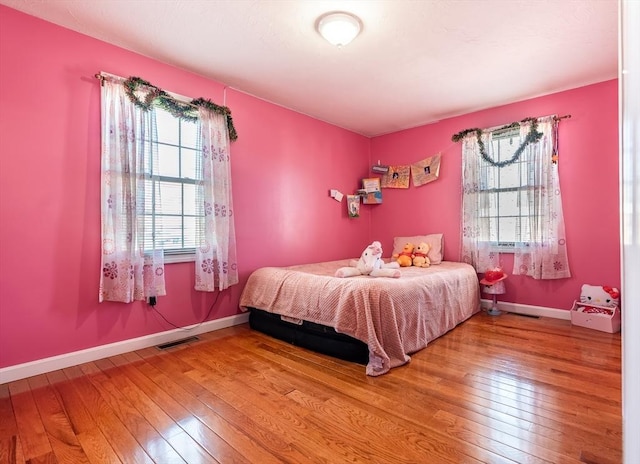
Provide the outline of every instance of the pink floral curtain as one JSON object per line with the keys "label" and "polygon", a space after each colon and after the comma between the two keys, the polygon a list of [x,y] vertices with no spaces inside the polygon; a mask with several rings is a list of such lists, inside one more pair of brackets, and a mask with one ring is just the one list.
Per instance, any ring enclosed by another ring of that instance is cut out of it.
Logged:
{"label": "pink floral curtain", "polygon": [[[462,261],[472,265],[479,273],[499,266],[499,253],[494,250],[486,238],[491,236],[492,223],[479,215],[477,212],[488,209],[488,198],[483,193],[480,187],[482,183],[481,162],[480,150],[475,133],[465,137],[462,141],[463,178],[462,189]],[[482,133],[482,139],[486,146],[490,146],[491,133]]]}
{"label": "pink floral curtain", "polygon": [[144,242],[145,215],[143,199],[147,193],[147,179],[150,174],[144,171],[155,151],[150,136],[156,128],[153,111],[144,111],[134,105],[126,95],[120,80],[104,78],[102,88],[102,98],[101,211],[101,268],[99,294],[99,301],[131,302],[135,300],[143,300],[148,297],[165,295],[163,250],[153,250],[153,244]]}
{"label": "pink floral curtain", "polygon": [[199,108],[200,127],[201,135],[200,139],[202,156],[197,167],[197,172],[201,173],[196,198],[196,209],[200,212],[197,224],[197,242],[195,266],[195,289],[201,291],[223,290],[239,282],[236,255],[236,244],[233,213],[230,156],[230,143],[226,117],[204,108]]}
{"label": "pink floral curtain", "polygon": [[[526,244],[517,244],[515,250],[513,274],[527,275],[537,279],[552,279],[567,278],[571,276],[569,266],[558,168],[560,163],[554,162],[554,149],[557,145],[556,136],[557,121],[552,117],[539,119],[538,129],[543,135],[539,142],[528,146],[526,154],[530,163],[534,164],[535,183],[539,188],[529,189],[527,198],[529,209],[537,213],[530,218],[531,243]],[[521,129],[521,137],[525,137],[530,128],[530,124],[522,124]]]}

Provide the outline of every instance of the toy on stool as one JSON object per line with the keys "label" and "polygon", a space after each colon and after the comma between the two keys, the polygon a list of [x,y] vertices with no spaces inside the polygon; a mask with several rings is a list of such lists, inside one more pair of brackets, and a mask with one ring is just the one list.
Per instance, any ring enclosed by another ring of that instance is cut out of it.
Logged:
{"label": "toy on stool", "polygon": [[491,308],[486,312],[490,315],[495,316],[502,314],[501,313],[497,306],[497,294],[504,294],[506,291],[504,280],[507,278],[507,274],[503,272],[500,268],[497,268],[492,270],[487,270],[484,275],[483,279],[480,280],[480,284],[483,285],[483,291],[484,293],[493,295],[493,303]]}

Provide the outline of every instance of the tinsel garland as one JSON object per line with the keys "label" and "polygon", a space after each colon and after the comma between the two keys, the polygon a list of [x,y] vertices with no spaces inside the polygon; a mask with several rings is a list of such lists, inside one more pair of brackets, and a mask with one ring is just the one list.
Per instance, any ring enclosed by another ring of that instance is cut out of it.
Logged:
{"label": "tinsel garland", "polygon": [[[230,141],[237,141],[238,135],[234,126],[230,109],[225,106],[221,106],[214,103],[210,100],[202,98],[193,99],[188,103],[183,103],[170,96],[167,92],[138,77],[132,76],[125,80],[123,83],[127,95],[133,104],[147,111],[155,104],[167,111],[175,117],[184,120],[194,122],[198,119],[196,107],[202,107],[218,114],[226,116]],[[136,92],[141,86],[145,87],[147,91],[143,99],[138,98]]]}
{"label": "tinsel garland", "polygon": [[543,135],[543,133],[537,131],[538,123],[538,119],[529,117],[517,122],[512,123],[494,130],[497,131],[518,128],[524,123],[530,123],[530,130],[521,145],[517,148],[512,157],[508,160],[497,162],[490,158],[486,151],[486,148],[482,139],[483,130],[476,128],[466,129],[452,136],[452,142],[458,142],[465,138],[468,134],[475,133],[482,158],[491,165],[500,168],[512,164],[517,161],[523,152],[529,144],[538,142]]}

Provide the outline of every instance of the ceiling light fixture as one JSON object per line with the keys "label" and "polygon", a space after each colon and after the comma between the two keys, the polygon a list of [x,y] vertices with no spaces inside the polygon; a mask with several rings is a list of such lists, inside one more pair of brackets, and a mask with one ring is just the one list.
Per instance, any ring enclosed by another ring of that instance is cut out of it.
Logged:
{"label": "ceiling light fixture", "polygon": [[361,31],[361,22],[359,18],[347,12],[331,12],[321,16],[316,23],[316,27],[320,35],[330,43],[339,47],[349,44]]}

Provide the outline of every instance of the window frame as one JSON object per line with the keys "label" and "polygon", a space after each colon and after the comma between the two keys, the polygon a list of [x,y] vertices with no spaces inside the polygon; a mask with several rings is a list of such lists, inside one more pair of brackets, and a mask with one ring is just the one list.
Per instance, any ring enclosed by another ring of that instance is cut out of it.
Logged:
{"label": "window frame", "polygon": [[[152,191],[150,197],[152,213],[143,216],[151,216],[152,232],[151,240],[156,241],[156,220],[158,216],[181,218],[180,235],[183,247],[170,249],[162,247],[156,248],[163,250],[165,263],[195,262],[196,247],[184,247],[185,237],[185,217],[199,218],[197,212],[193,214],[185,214],[185,185],[197,185],[199,181],[197,178],[186,177],[182,175],[183,165],[183,150],[193,150],[198,157],[200,143],[197,139],[194,146],[183,145],[183,127],[184,121],[155,104],[153,110],[157,115],[157,111],[162,111],[178,122],[178,139],[176,143],[161,140],[157,123],[155,133],[151,142],[159,160],[161,146],[176,148],[179,156],[177,161],[179,177],[154,173],[154,155],[150,159],[146,180],[151,181]],[[156,213],[156,195],[161,183],[178,185],[180,189],[181,214],[169,213]],[[145,202],[145,212],[148,206]]]}
{"label": "window frame", "polygon": [[[522,158],[527,156],[526,151],[521,158],[508,165],[518,164],[519,168],[517,175],[519,186],[500,187],[502,178],[501,174],[506,166],[502,167],[494,166],[485,160],[480,161],[486,165],[480,168],[481,175],[479,189],[480,194],[496,194],[496,214],[491,214],[491,206],[487,206],[487,214],[478,213],[481,220],[488,221],[495,220],[498,240],[483,239],[479,241],[488,245],[493,252],[514,253],[516,248],[529,246],[531,242],[531,234],[529,230],[528,235],[528,240],[523,240],[523,234],[527,233],[522,227],[522,222],[535,215],[532,211],[522,214],[522,197],[530,190],[539,188],[531,161]],[[515,139],[511,144],[514,148],[505,154],[499,153],[497,161],[510,159],[519,146],[523,143],[523,137],[520,132],[520,127],[493,131],[491,135],[491,143],[509,138]],[[517,192],[516,202],[519,214],[500,214],[500,193]],[[520,222],[520,226],[515,225],[515,240],[500,240],[501,230],[501,219],[514,218]],[[527,182],[523,184],[523,167],[527,169],[526,176]],[[491,174],[496,178],[494,185],[489,186]],[[489,197],[486,202],[492,202]],[[488,226],[486,230],[492,230]]]}

